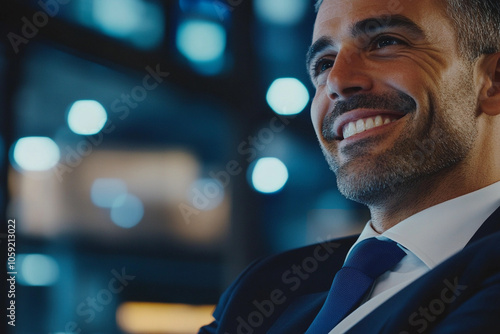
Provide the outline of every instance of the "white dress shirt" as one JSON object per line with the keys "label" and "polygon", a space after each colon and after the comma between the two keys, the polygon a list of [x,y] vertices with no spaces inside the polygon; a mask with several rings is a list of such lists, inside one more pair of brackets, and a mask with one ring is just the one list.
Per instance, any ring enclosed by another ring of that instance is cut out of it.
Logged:
{"label": "white dress shirt", "polygon": [[500,181],[479,190],[451,200],[444,202],[420,212],[404,220],[381,234],[377,233],[368,222],[354,246],[361,241],[370,237],[385,238],[395,241],[408,254],[393,269],[385,273],[377,279],[366,302],[361,305],[336,326],[329,334],[338,334],[346,331],[396,293],[421,276],[464,248],[468,242],[483,223],[500,205]]}

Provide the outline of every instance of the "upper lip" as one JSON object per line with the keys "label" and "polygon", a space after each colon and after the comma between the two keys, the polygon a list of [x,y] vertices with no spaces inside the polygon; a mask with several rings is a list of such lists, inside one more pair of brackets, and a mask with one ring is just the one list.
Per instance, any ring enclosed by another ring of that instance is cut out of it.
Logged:
{"label": "upper lip", "polygon": [[357,120],[372,117],[388,115],[395,116],[399,118],[405,116],[405,113],[389,110],[362,109],[356,109],[343,114],[337,117],[334,122],[333,127],[335,137],[339,139],[343,139],[343,127],[347,124],[351,122],[356,122]]}

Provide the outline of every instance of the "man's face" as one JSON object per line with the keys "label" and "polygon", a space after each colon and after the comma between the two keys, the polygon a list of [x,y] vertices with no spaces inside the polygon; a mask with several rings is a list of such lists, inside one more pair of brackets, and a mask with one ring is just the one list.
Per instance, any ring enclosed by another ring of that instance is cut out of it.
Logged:
{"label": "man's face", "polygon": [[472,77],[472,66],[459,56],[454,31],[446,16],[440,0],[325,0],[319,10],[314,29],[313,43],[308,54],[308,66],[316,91],[311,110],[312,121],[323,151],[332,169],[336,174],[339,189],[346,197],[370,205],[382,204],[389,199],[407,192],[464,161],[477,135],[476,123],[477,93]]}

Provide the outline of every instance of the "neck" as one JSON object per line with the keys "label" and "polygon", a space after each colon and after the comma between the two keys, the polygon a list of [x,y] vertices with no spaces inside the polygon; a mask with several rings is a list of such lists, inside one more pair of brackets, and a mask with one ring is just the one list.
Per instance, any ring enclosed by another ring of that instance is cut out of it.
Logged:
{"label": "neck", "polygon": [[474,175],[468,175],[463,172],[463,169],[457,168],[451,171],[444,171],[423,180],[401,188],[395,195],[381,205],[370,205],[371,219],[372,226],[378,233],[382,233],[409,217],[428,208],[483,188],[500,180],[500,175],[492,174],[488,177],[481,173],[474,173]]}
{"label": "neck", "polygon": [[371,213],[371,225],[377,232],[382,233],[409,217],[428,208],[478,190],[494,183],[500,181],[500,132],[495,129],[500,129],[500,118],[494,120],[487,119],[481,123],[481,131],[483,135],[479,136],[466,158],[453,166],[408,184],[402,184],[397,186],[392,196],[388,197],[383,202],[368,205]]}

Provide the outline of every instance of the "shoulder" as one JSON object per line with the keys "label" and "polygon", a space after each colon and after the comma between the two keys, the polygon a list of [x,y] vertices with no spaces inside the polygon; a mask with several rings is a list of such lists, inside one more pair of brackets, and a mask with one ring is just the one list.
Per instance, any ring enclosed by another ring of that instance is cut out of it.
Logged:
{"label": "shoulder", "polygon": [[300,296],[323,291],[328,291],[334,274],[342,265],[346,255],[352,245],[356,241],[357,236],[331,240],[291,250],[257,260],[247,267],[222,295],[214,313],[214,317],[221,328],[233,328],[235,322],[241,314],[247,314],[255,308],[255,302],[270,300],[275,304],[276,308],[272,318],[280,313],[281,309],[285,309],[289,302]]}
{"label": "shoulder", "polygon": [[253,285],[261,279],[261,278],[267,282],[277,279],[279,280],[289,272],[297,272],[302,271],[312,275],[316,271],[325,271],[343,264],[346,255],[349,250],[356,240],[358,236],[351,236],[351,237],[329,240],[299,248],[290,250],[254,261],[239,277],[234,283],[237,285],[247,281],[251,281]]}
{"label": "shoulder", "polygon": [[365,333],[367,328],[380,328],[379,333],[479,333],[497,333],[500,326],[500,266],[500,231],[472,243],[392,297],[351,329],[348,333]]}

